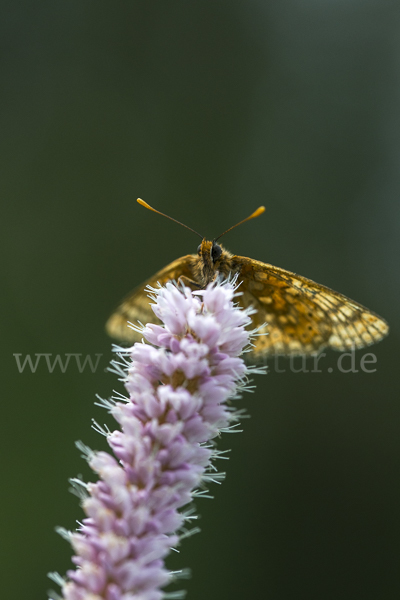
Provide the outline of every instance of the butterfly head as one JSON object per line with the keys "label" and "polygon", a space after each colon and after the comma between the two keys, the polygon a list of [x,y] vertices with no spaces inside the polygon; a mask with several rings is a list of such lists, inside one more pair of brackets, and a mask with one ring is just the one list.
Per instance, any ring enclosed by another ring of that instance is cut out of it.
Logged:
{"label": "butterfly head", "polygon": [[215,240],[209,241],[204,238],[198,247],[197,252],[199,259],[198,263],[200,272],[200,276],[203,283],[205,285],[213,280],[218,272],[227,275],[229,272],[228,260],[229,262],[231,255],[219,244]]}

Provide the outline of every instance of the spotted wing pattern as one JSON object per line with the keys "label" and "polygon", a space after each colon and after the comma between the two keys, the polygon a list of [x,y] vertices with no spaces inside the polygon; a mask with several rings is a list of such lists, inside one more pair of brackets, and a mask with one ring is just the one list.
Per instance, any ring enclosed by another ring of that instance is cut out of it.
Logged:
{"label": "spotted wing pattern", "polygon": [[235,270],[239,273],[240,289],[243,294],[238,300],[244,307],[252,305],[257,311],[253,316],[253,324],[260,329],[261,335],[255,338],[253,351],[249,355],[250,360],[261,360],[269,356],[278,354],[287,355],[310,355],[327,346],[339,351],[364,347],[381,340],[388,332],[388,325],[384,320],[361,305],[334,291],[313,281],[285,270],[252,259],[235,256],[232,261],[237,264]]}
{"label": "spotted wing pattern", "polygon": [[121,304],[108,320],[106,324],[106,331],[112,337],[124,342],[129,343],[140,342],[142,338],[141,334],[135,331],[128,326],[128,321],[136,325],[138,321],[144,324],[149,322],[156,323],[160,323],[153,311],[151,307],[151,302],[149,298],[149,292],[145,289],[148,285],[152,287],[158,287],[159,282],[162,286],[169,281],[174,280],[178,281],[181,276],[193,280],[193,262],[197,257],[193,255],[186,255],[174,261],[161,270],[148,280],[140,285],[123,300]]}

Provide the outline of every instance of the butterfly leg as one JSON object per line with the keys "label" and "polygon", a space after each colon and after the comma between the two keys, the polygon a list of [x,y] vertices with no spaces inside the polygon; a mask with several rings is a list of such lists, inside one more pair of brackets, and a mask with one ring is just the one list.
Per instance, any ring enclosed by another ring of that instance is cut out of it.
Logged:
{"label": "butterfly leg", "polygon": [[178,283],[188,287],[193,291],[196,290],[201,289],[202,285],[189,278],[185,276],[180,276],[178,279]]}

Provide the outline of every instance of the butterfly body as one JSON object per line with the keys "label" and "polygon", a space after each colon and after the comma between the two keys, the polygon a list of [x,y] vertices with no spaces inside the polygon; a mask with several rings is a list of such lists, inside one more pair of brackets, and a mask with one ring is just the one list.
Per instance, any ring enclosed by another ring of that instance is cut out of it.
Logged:
{"label": "butterfly body", "polygon": [[148,297],[147,286],[156,287],[159,282],[162,286],[169,281],[180,281],[193,289],[203,289],[218,276],[237,275],[239,287],[238,303],[244,307],[252,306],[256,311],[252,316],[252,327],[259,327],[259,335],[255,338],[253,351],[248,355],[249,360],[262,360],[272,355],[310,355],[327,346],[340,351],[367,346],[380,340],[388,334],[388,325],[384,320],[361,305],[345,296],[302,276],[254,259],[231,254],[215,241],[210,241],[203,238],[196,254],[186,255],[172,262],[128,295],[108,321],[106,327],[111,336],[125,342],[132,343],[141,340],[141,335],[127,326],[129,322],[157,322]]}

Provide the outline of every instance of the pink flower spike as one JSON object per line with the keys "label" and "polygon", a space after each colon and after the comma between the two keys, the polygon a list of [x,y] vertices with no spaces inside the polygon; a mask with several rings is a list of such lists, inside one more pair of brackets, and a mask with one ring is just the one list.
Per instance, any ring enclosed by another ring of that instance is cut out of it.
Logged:
{"label": "pink flower spike", "polygon": [[[245,329],[251,322],[248,312],[234,305],[235,281],[216,281],[203,290],[194,292],[171,283],[153,292],[155,303],[152,309],[163,325],[148,324],[143,329],[143,338],[148,343],[138,343],[124,352],[120,350],[119,369],[122,361],[125,365],[127,398],[118,397],[102,402],[120,426],[114,431],[98,429],[106,436],[113,455],[103,452],[93,452],[79,441],[78,448],[84,453],[91,468],[99,478],[95,483],[86,484],[76,479],[71,481],[81,497],[85,517],[77,532],[59,531],[72,543],[74,554],[72,561],[77,568],[68,571],[66,579],[55,573],[49,575],[61,588],[61,596],[52,591],[50,598],[62,600],[161,600],[169,595],[162,589],[177,577],[165,567],[165,559],[173,547],[198,528],[187,531],[187,520],[195,518],[191,510],[181,511],[196,498],[207,494],[199,490],[207,482],[223,480],[224,474],[216,471],[212,461],[220,457],[213,441],[222,431],[237,423],[238,415],[226,401],[237,399],[244,386],[248,371],[240,355],[249,342],[249,332]],[[179,593],[173,592],[173,598],[183,597]]]}

